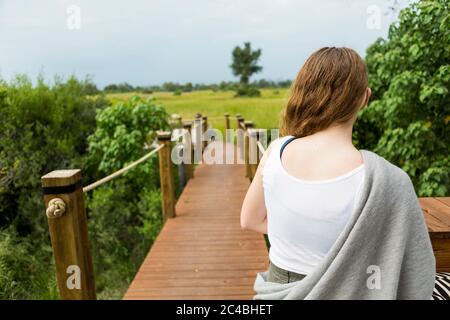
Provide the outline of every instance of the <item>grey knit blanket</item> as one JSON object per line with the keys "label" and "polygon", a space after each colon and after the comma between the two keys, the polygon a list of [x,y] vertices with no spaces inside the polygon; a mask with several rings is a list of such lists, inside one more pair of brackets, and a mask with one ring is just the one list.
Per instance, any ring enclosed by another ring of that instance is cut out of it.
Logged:
{"label": "grey knit blanket", "polygon": [[254,286],[256,293],[254,300],[273,299],[431,299],[435,281],[435,260],[423,214],[410,178],[404,171],[372,152],[365,150],[361,151],[365,164],[365,178],[360,198],[348,223],[327,255],[317,267],[301,281],[285,284],[267,282],[267,271],[257,274]]}

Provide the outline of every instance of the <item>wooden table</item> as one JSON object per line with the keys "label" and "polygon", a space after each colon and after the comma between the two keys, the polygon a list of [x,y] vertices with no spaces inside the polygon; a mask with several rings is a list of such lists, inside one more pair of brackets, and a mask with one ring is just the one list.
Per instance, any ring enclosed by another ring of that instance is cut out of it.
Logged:
{"label": "wooden table", "polygon": [[436,260],[436,269],[440,272],[450,272],[450,197],[431,197],[427,198],[419,198],[420,205],[421,205],[428,228]]}

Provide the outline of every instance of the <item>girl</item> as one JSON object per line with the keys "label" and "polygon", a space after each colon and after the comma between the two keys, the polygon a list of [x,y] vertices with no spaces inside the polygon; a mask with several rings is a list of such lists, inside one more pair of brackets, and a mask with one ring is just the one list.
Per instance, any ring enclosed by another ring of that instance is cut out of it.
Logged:
{"label": "girl", "polygon": [[268,234],[270,245],[268,271],[258,274],[255,284],[256,299],[430,299],[434,287],[435,261],[423,215],[410,179],[404,171],[372,152],[355,148],[352,142],[352,129],[359,111],[367,105],[371,94],[365,63],[353,49],[328,47],[314,52],[304,64],[292,86],[291,95],[283,116],[281,129],[283,137],[272,142],[263,157],[243,203],[241,214],[242,228]]}

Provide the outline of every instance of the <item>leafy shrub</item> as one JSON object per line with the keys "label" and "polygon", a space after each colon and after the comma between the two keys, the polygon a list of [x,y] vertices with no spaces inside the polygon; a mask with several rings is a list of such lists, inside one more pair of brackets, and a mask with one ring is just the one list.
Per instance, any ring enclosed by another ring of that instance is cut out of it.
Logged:
{"label": "leafy shrub", "polygon": [[360,148],[371,149],[404,169],[411,176],[419,196],[441,196],[448,195],[450,191],[449,153],[450,137],[449,121],[450,117],[450,48],[448,40],[450,39],[450,25],[449,2],[446,0],[418,1],[400,12],[399,23],[391,26],[387,40],[379,39],[368,49],[366,60],[369,72],[369,83],[373,92],[372,103],[362,111],[356,124],[354,138]]}
{"label": "leafy shrub", "polygon": [[178,90],[174,91],[173,95],[176,96],[181,96],[182,95],[182,91],[181,90]]}
{"label": "leafy shrub", "polygon": [[49,245],[36,245],[29,237],[19,237],[13,228],[8,228],[0,232],[0,299],[57,299],[58,295],[55,276],[55,270],[51,256],[51,249]]}
{"label": "leafy shrub", "polygon": [[81,167],[82,158],[87,146],[87,136],[93,131],[95,124],[95,109],[103,107],[108,102],[102,97],[85,98],[93,89],[89,79],[82,81],[72,78],[65,81],[57,78],[52,86],[46,84],[42,78],[38,78],[35,86],[24,76],[19,76],[9,84],[4,82],[0,86],[0,298],[6,299],[45,298],[57,298],[55,276],[39,178],[45,173],[57,169],[72,167]]}
{"label": "leafy shrub", "polygon": [[47,226],[45,215],[36,213],[43,212],[43,201],[40,186],[40,176],[55,169],[75,167],[81,167],[82,159],[87,147],[87,136],[94,131],[95,123],[95,109],[107,105],[103,97],[91,98],[86,97],[84,83],[72,78],[64,82],[57,78],[55,84],[51,87],[44,83],[43,79],[39,78],[34,88],[31,83],[25,76],[19,76],[9,85],[3,84],[0,100],[0,227],[14,222],[20,235],[37,234],[46,234]]}
{"label": "leafy shrub", "polygon": [[[161,204],[159,188],[159,176],[158,157],[154,156],[122,176],[95,190],[88,197],[89,230],[90,232],[99,298],[120,298],[131,281],[162,225]],[[98,178],[111,173],[140,158],[147,152],[142,146],[150,144],[155,137],[157,130],[168,129],[168,115],[163,108],[155,103],[153,99],[142,100],[138,97],[133,97],[129,101],[117,103],[97,113],[97,129],[89,139],[89,155],[87,159],[87,166],[89,170],[97,172]]]}
{"label": "leafy shrub", "polygon": [[[119,178],[113,184],[103,186],[95,190],[89,202],[89,227],[96,280],[97,292],[100,299],[120,298],[128,287],[130,283],[162,226],[161,201],[159,189],[155,187],[144,186],[137,190],[130,189],[129,180]],[[133,191],[138,195],[132,196]]]}
{"label": "leafy shrub", "polygon": [[95,109],[104,107],[107,103],[103,96],[85,97],[93,89],[88,79],[83,82],[71,77],[66,81],[56,78],[53,85],[46,84],[40,76],[34,87],[26,76],[18,76],[10,83],[0,82],[0,299],[17,299],[38,298],[47,299],[56,298],[57,294],[52,254],[40,183],[40,176],[55,169],[80,167],[87,147],[87,136],[93,132],[95,125]]}
{"label": "leafy shrub", "polygon": [[261,93],[256,87],[249,85],[240,85],[236,90],[235,98],[236,97],[258,97],[262,94]]}

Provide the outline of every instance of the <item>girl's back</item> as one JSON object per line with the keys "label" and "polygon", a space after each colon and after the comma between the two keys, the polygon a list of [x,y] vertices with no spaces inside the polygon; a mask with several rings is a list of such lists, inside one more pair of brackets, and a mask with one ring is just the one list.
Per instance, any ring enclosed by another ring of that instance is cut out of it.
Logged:
{"label": "girl's back", "polygon": [[[353,210],[358,193],[363,181],[364,173],[364,166],[361,161],[359,152],[346,148],[339,150],[321,152],[322,146],[317,145],[310,139],[296,139],[291,136],[286,136],[274,142],[263,167],[262,174],[265,203],[267,210],[268,235],[271,245],[269,257],[271,262],[278,267],[297,273],[305,275],[309,273],[317,266],[327,253],[345,226]],[[346,158],[356,165],[352,169],[345,163]],[[316,158],[317,153],[323,156]]]}

